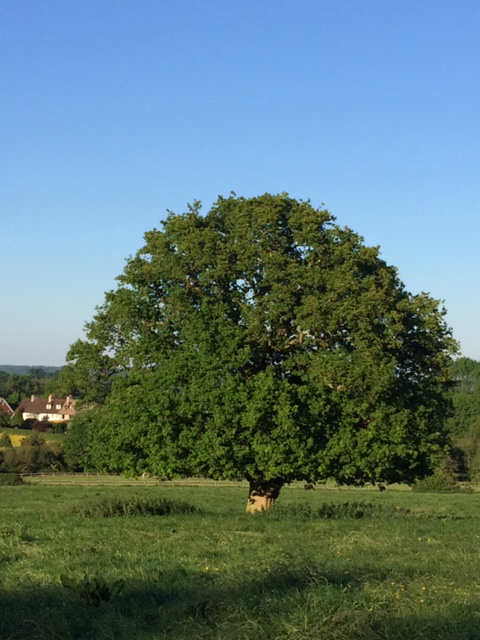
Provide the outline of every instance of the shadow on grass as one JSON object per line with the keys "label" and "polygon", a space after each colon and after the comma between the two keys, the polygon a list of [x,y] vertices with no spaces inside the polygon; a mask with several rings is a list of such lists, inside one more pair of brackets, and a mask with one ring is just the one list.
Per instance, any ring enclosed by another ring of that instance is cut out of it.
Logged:
{"label": "shadow on grass", "polygon": [[[128,583],[123,593],[98,607],[86,605],[71,591],[61,586],[10,592],[0,591],[0,640],[140,640],[208,638],[224,640],[252,639],[259,640],[291,638],[334,640],[480,640],[480,620],[478,610],[472,606],[452,606],[433,616],[432,609],[421,614],[385,610],[370,611],[363,595],[364,582],[360,574],[312,569],[293,570],[285,567],[267,574],[263,578],[232,584],[220,576],[208,573],[192,572],[179,568],[159,575],[156,583]],[[383,580],[384,576],[374,576],[369,572],[369,579]],[[298,636],[294,632],[298,624]]]}

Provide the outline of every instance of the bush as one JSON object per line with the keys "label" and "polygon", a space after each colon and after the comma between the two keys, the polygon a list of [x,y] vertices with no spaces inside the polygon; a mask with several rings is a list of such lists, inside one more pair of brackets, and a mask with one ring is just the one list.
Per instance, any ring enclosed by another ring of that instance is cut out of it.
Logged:
{"label": "bush", "polygon": [[327,519],[344,519],[351,518],[355,519],[379,517],[392,517],[403,516],[409,514],[410,510],[391,505],[387,505],[363,502],[344,502],[340,503],[324,503],[317,508],[313,509],[308,505],[302,503],[286,505],[276,505],[271,511],[272,514],[276,514],[282,517],[289,516],[298,517],[304,519],[316,518]]}
{"label": "bush", "polygon": [[84,517],[107,517],[130,516],[161,516],[179,514],[189,514],[198,512],[196,507],[187,503],[163,498],[156,499],[148,498],[132,497],[134,498],[106,498],[98,501],[79,503],[68,508],[67,512],[76,515]]}
{"label": "bush", "polygon": [[477,430],[470,432],[455,440],[454,445],[457,452],[457,456],[462,456],[464,467],[464,474],[469,480],[476,481],[480,480],[480,434],[479,430],[480,426],[480,421],[479,419]]}
{"label": "bush", "polygon": [[10,448],[12,447],[12,443],[10,438],[8,434],[4,433],[0,433],[0,448]]}
{"label": "bush", "polygon": [[0,428],[10,427],[10,416],[4,411],[0,409]]}
{"label": "bush", "polygon": [[23,480],[18,474],[12,473],[0,473],[0,486],[15,486],[24,484]]}
{"label": "bush", "polygon": [[65,434],[67,430],[68,426],[68,422],[65,421],[63,422],[50,423],[48,431],[54,434]]}
{"label": "bush", "polygon": [[450,457],[446,457],[434,471],[433,474],[417,481],[413,487],[413,491],[420,492],[449,493],[470,493],[473,491],[471,487],[458,481],[458,473],[455,461]]}
{"label": "bush", "polygon": [[470,485],[453,481],[449,478],[434,471],[434,474],[418,481],[413,486],[413,491],[428,493],[472,493],[473,489]]}
{"label": "bush", "polygon": [[67,467],[70,471],[82,471],[93,468],[90,450],[90,429],[94,428],[95,409],[79,411],[69,422],[64,443],[64,448],[65,460]]}
{"label": "bush", "polygon": [[6,449],[3,454],[3,467],[7,472],[20,473],[34,473],[45,470],[58,471],[64,468],[63,453],[60,443],[55,443],[47,444],[36,432],[30,436],[24,439],[19,447]]}
{"label": "bush", "polygon": [[47,420],[36,420],[32,423],[31,427],[34,432],[37,432],[44,433],[49,430],[51,425],[50,424]]}
{"label": "bush", "polygon": [[45,440],[36,432],[32,432],[32,434],[24,437],[20,444],[21,447],[41,447],[46,445]]}
{"label": "bush", "polygon": [[21,411],[16,411],[12,417],[10,421],[10,426],[20,428],[22,428],[24,425],[23,415]]}

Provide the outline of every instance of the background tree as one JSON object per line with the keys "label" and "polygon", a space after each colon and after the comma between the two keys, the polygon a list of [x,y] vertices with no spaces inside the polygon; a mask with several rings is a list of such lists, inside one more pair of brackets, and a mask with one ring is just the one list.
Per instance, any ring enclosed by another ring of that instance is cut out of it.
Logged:
{"label": "background tree", "polygon": [[480,363],[472,359],[466,357],[462,357],[452,361],[450,369],[454,384],[452,392],[452,399],[454,408],[454,412],[448,423],[449,429],[454,436],[462,436],[476,430],[480,431]]}
{"label": "background tree", "polygon": [[10,416],[4,411],[0,409],[0,429],[11,426],[10,425]]}
{"label": "background tree", "polygon": [[8,434],[6,433],[0,433],[0,448],[10,448],[12,447],[12,443],[10,438]]}
{"label": "background tree", "polygon": [[70,365],[102,405],[96,412],[95,426],[89,428],[92,462],[102,470],[139,474],[146,470],[158,475],[199,474],[216,478],[245,478],[250,482],[249,509],[268,508],[284,484],[297,479],[313,482],[327,477],[345,483],[412,481],[427,472],[445,444],[444,416],[448,413],[449,357],[456,347],[438,303],[425,294],[413,295],[406,291],[393,268],[380,259],[378,248],[366,246],[354,231],[337,226],[329,211],[313,208],[310,203],[267,194],[257,198],[220,198],[205,217],[195,202],[184,215],[169,215],[161,230],[146,232],[145,245],[127,264],[117,289],[108,293],[94,320],[86,326],[87,339],[72,346],[69,355]]}
{"label": "background tree", "polygon": [[464,357],[452,361],[450,369],[454,384],[452,391],[453,412],[447,423],[448,428],[451,434],[454,447],[454,453],[457,457],[461,469],[466,477],[476,481],[480,476],[480,362]]}
{"label": "background tree", "polygon": [[5,398],[14,409],[20,403],[22,399],[30,397],[32,395],[40,396],[46,394],[46,387],[59,375],[56,371],[46,372],[42,367],[33,367],[25,374],[8,374],[0,371],[0,396]]}
{"label": "background tree", "polygon": [[13,427],[21,428],[24,426],[23,413],[20,411],[16,411],[10,420],[10,426]]}
{"label": "background tree", "polygon": [[87,410],[79,410],[69,422],[67,429],[67,436],[64,441],[64,455],[67,468],[71,471],[84,471],[94,468],[90,447],[92,440],[92,435],[96,421],[96,411],[92,407]]}

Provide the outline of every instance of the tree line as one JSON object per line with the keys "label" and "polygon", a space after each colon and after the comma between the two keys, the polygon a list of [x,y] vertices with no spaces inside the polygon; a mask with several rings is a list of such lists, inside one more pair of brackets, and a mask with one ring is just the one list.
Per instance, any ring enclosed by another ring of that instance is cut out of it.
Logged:
{"label": "tree line", "polygon": [[22,399],[32,395],[41,396],[45,396],[51,393],[56,393],[61,370],[46,370],[40,367],[32,367],[22,374],[16,373],[10,373],[0,370],[0,397],[2,397],[15,409]]}

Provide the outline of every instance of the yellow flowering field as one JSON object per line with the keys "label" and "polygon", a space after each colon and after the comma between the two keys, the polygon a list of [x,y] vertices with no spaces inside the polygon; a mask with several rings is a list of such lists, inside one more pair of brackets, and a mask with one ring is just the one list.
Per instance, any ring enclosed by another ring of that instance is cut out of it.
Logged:
{"label": "yellow flowering field", "polygon": [[[25,434],[13,434],[6,431],[0,431],[0,436],[5,434],[9,436],[11,442],[13,447],[17,447],[21,445],[21,444],[28,436],[32,434],[32,431]],[[56,440],[49,438],[44,440],[48,444]]]}
{"label": "yellow flowering field", "polygon": [[27,436],[19,435],[11,435],[10,437],[9,435],[12,444],[15,448],[16,447],[20,446],[23,441]]}

